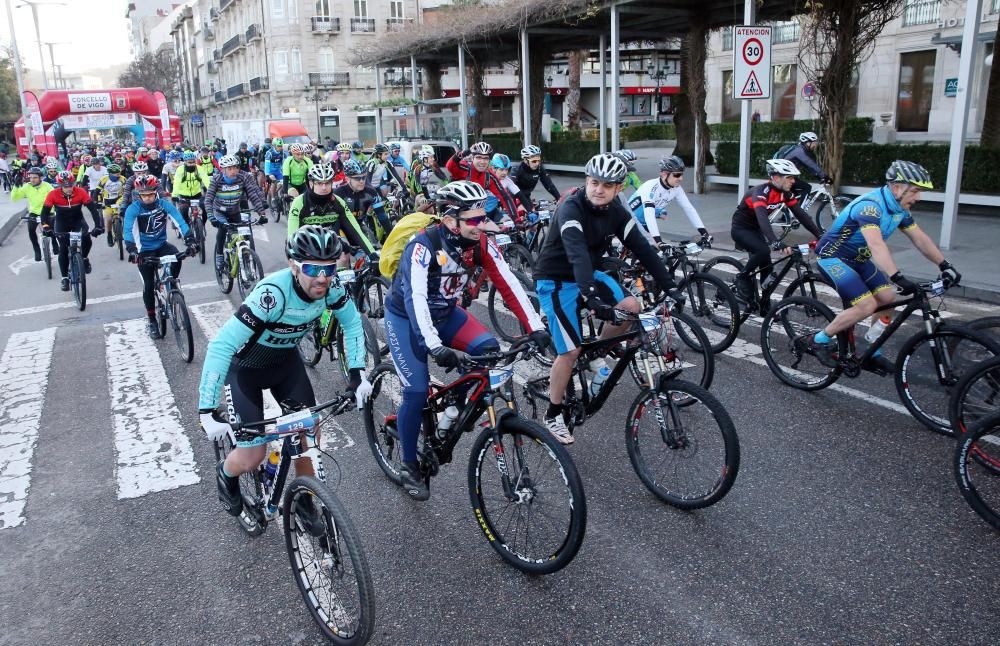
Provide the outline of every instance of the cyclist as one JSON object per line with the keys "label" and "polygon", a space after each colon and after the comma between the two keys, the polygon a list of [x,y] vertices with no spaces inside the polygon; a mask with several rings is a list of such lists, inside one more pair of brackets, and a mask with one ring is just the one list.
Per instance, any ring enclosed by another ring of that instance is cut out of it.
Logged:
{"label": "cyclist", "polygon": [[0,151],[0,183],[2,183],[3,191],[6,192],[10,192],[12,185],[12,168],[6,152]]}
{"label": "cyclist", "polygon": [[[358,162],[352,159],[345,164],[345,174],[348,181],[343,185],[334,190],[334,194],[344,200],[349,209],[360,223],[369,222],[369,211],[373,212],[381,229],[387,235],[392,226],[385,210],[383,198],[380,192],[366,182],[366,172]],[[373,232],[375,227],[370,226]]]}
{"label": "cyclist", "polygon": [[313,163],[311,159],[304,154],[303,145],[294,143],[289,146],[291,156],[284,159],[282,165],[283,193],[288,196],[285,200],[290,201],[293,197],[289,189],[294,189],[297,195],[302,194],[306,188],[307,174]]}
{"label": "cyclist", "polygon": [[[59,189],[50,191],[46,196],[40,215],[42,222],[43,234],[52,231],[59,237],[58,252],[58,260],[61,277],[61,290],[67,292],[70,288],[68,275],[69,259],[68,233],[79,230],[84,234],[81,241],[81,249],[86,273],[91,273],[91,264],[88,257],[92,245],[91,236],[95,237],[104,233],[100,213],[86,190],[77,185],[72,173],[68,171],[60,171],[57,177]],[[82,212],[83,207],[87,207],[91,214],[95,228],[87,236],[88,228]],[[50,222],[50,217],[54,212],[54,223]]]}
{"label": "cyclist", "polygon": [[618,198],[624,201],[625,197],[624,191],[631,189],[636,190],[641,186],[642,182],[635,169],[635,164],[638,158],[633,151],[629,149],[622,149],[612,153],[623,161],[628,169],[628,173],[623,187],[623,191]]}
{"label": "cyclist", "polygon": [[[490,168],[491,172],[508,194],[513,195],[523,196],[524,194],[510,176],[511,162],[507,155],[500,153],[495,153],[491,159]],[[510,215],[509,221],[512,221],[518,217],[516,212]],[[522,208],[525,204],[521,202]]]}
{"label": "cyclist", "polygon": [[544,187],[555,200],[559,200],[560,194],[542,163],[541,150],[538,146],[529,145],[521,149],[521,163],[513,167],[510,171],[510,177],[518,189],[513,192],[530,213],[536,209],[530,195],[540,180]]}
{"label": "cyclist", "polygon": [[[223,252],[227,235],[226,223],[239,223],[241,207],[248,201],[259,216],[259,221],[262,225],[267,222],[264,200],[262,193],[251,175],[239,169],[239,161],[235,155],[225,155],[220,162],[221,172],[213,178],[206,193],[205,204],[205,212],[211,218],[212,224],[218,228],[215,246],[215,260],[216,268],[221,271],[223,267]],[[254,242],[251,236],[250,243],[254,248]]]}
{"label": "cyclist", "polygon": [[196,161],[199,170],[209,179],[216,174],[216,160],[207,146],[202,146],[200,150],[199,155]]}
{"label": "cyclist", "polygon": [[265,156],[265,171],[269,185],[266,194],[269,202],[273,197],[279,183],[283,185],[283,174],[282,172],[285,155],[283,148],[283,142],[281,138],[274,138],[272,141],[272,147],[267,152]]}
{"label": "cyclist", "polygon": [[[132,163],[133,176],[127,178],[122,191],[121,204],[121,209],[127,209],[131,204],[134,198],[133,193],[135,184],[141,177],[152,176],[149,172],[147,163],[142,161],[136,161]],[[162,194],[163,188],[157,183],[158,189]]]}
{"label": "cyclist", "polygon": [[[263,418],[263,390],[270,389],[278,401],[291,401],[308,406],[315,405],[315,396],[297,347],[299,340],[329,306],[344,330],[350,377],[349,390],[354,392],[359,409],[373,390],[364,373],[365,357],[364,333],[360,316],[352,300],[337,279],[335,263],[342,253],[342,243],[337,235],[320,227],[306,226],[298,230],[285,244],[289,267],[263,278],[208,345],[199,388],[199,411],[202,428],[211,441],[222,438],[230,431],[229,424],[216,421],[212,415],[222,396],[233,420],[253,421]],[[237,517],[243,509],[238,480],[240,475],[256,468],[265,458],[266,439],[260,438],[247,442],[240,442],[217,467],[217,482],[219,498],[229,513]],[[313,475],[310,461],[296,461],[297,475]],[[312,518],[313,510],[300,510],[308,518]]]}
{"label": "cyclist", "polygon": [[799,172],[794,163],[784,159],[771,159],[766,162],[766,170],[769,177],[769,182],[751,188],[741,199],[732,218],[731,235],[738,248],[748,251],[749,258],[744,270],[736,276],[737,293],[745,300],[751,300],[753,292],[751,275],[754,271],[761,267],[760,279],[762,283],[771,273],[771,251],[779,251],[786,255],[792,251],[785,243],[777,240],[769,221],[770,213],[785,206],[797,220],[817,239],[822,233],[810,216],[800,208],[798,198],[790,191]]}
{"label": "cyclist", "polygon": [[334,169],[336,175],[340,175],[344,173],[345,164],[352,159],[351,152],[351,143],[344,142],[337,144],[336,149],[331,162],[331,165]]}
{"label": "cyclist", "polygon": [[[497,207],[506,211],[511,218],[515,218],[517,214],[516,205],[512,196],[500,183],[498,179],[489,171],[490,164],[494,150],[488,142],[477,142],[467,150],[456,152],[454,156],[448,160],[446,167],[453,179],[460,180],[467,179],[480,185],[494,196],[495,200],[489,200],[487,204],[487,211],[494,222],[499,222],[502,217]],[[467,161],[467,156],[472,161]]]}
{"label": "cyclist", "polygon": [[[397,417],[401,446],[403,484],[408,495],[417,500],[428,500],[429,490],[419,471],[416,450],[429,385],[428,354],[440,367],[461,368],[463,356],[499,351],[499,343],[483,325],[457,304],[468,278],[465,267],[470,261],[483,266],[508,305],[537,344],[546,347],[549,340],[542,323],[496,245],[480,228],[487,220],[484,204],[488,195],[481,186],[469,181],[455,181],[437,191],[437,208],[442,221],[417,233],[405,247],[386,302],[385,328],[392,359],[403,386],[402,400]],[[462,258],[467,252],[472,258]]]}
{"label": "cyclist", "polygon": [[389,154],[387,161],[396,171],[405,184],[412,165],[401,155],[401,145],[397,142],[392,142],[388,144]]}
{"label": "cyclist", "polygon": [[659,160],[660,177],[649,180],[641,185],[629,199],[628,205],[634,216],[650,234],[658,246],[662,241],[656,217],[667,215],[667,205],[674,200],[681,206],[690,222],[700,235],[699,245],[710,246],[712,240],[697,211],[691,204],[682,185],[682,181],[685,168],[684,161],[675,155]]}
{"label": "cyclist", "polygon": [[366,182],[378,190],[384,197],[388,192],[393,182],[400,187],[405,187],[393,168],[392,164],[388,162],[389,150],[387,145],[379,143],[375,145],[372,156],[366,163]]}
{"label": "cyclist", "polygon": [[[148,172],[148,174],[158,179],[162,176],[165,164],[165,160],[160,157],[160,154],[158,149],[154,147],[149,150],[146,161]],[[165,188],[165,186],[161,183],[160,189],[162,193]]]}
{"label": "cyclist", "polygon": [[360,141],[354,141],[351,147],[352,159],[353,159],[363,166],[368,160],[368,156],[363,153],[363,143]]}
{"label": "cyclist", "polygon": [[[640,303],[632,296],[626,296],[621,286],[606,274],[593,268],[608,250],[611,236],[616,237],[631,251],[659,285],[671,290],[674,284],[662,261],[635,219],[616,197],[623,188],[628,169],[622,160],[611,154],[599,154],[590,159],[585,168],[586,184],[563,199],[556,210],[547,237],[534,268],[534,276],[540,305],[547,318],[557,356],[550,370],[550,404],[544,416],[545,427],[562,444],[572,444],[573,438],[565,425],[562,401],[580,350],[581,328],[579,313],[581,299],[597,318],[607,321],[615,320],[614,308],[635,312],[640,312]],[[601,336],[605,338],[624,331],[622,326],[605,323]]]}
{"label": "cyclist", "polygon": [[[60,172],[58,163],[54,161],[45,162],[46,174],[43,179],[43,180],[55,188],[59,188],[59,176]],[[82,180],[83,174],[85,167],[82,165],[76,180]],[[88,166],[90,160],[88,158]]]}
{"label": "cyclist", "polygon": [[288,234],[290,238],[301,226],[314,225],[325,227],[337,233],[343,232],[344,236],[351,245],[359,248],[370,257],[376,256],[375,248],[362,231],[357,221],[344,200],[333,193],[334,170],[332,166],[324,163],[314,165],[308,172],[308,190],[294,199],[289,209],[288,220]]}
{"label": "cyclist", "polygon": [[177,170],[181,164],[181,155],[171,150],[166,156],[166,162],[163,167],[161,174],[158,178],[166,193],[173,193],[173,178]]}
{"label": "cyclist", "polygon": [[410,191],[413,196],[422,196],[427,200],[431,199],[431,193],[436,192],[441,185],[448,183],[450,178],[446,171],[439,166],[434,149],[430,146],[422,146],[417,155],[417,160],[413,162],[408,180]]}
{"label": "cyclist", "polygon": [[103,165],[103,159],[100,157],[94,157],[91,164],[85,171],[82,186],[89,191],[91,198],[96,203],[100,204],[100,196],[101,194],[99,186],[101,180],[108,176],[109,172]]}
{"label": "cyclist", "polygon": [[182,156],[183,162],[175,172],[172,185],[172,196],[177,199],[179,210],[185,221],[190,224],[189,213],[189,208],[191,200],[198,200],[202,213],[206,213],[203,196],[203,189],[207,190],[211,180],[197,166],[195,153],[191,151],[185,151]]}
{"label": "cyclist", "polygon": [[[819,165],[816,159],[814,151],[818,144],[818,137],[815,132],[808,131],[800,134],[798,144],[780,156],[796,165],[800,172],[808,171],[815,175],[822,184],[830,184],[832,180]],[[791,189],[801,204],[811,191],[811,185],[797,176]]]}
{"label": "cyclist", "polygon": [[[124,211],[123,232],[124,245],[129,255],[129,263],[137,264],[143,283],[142,297],[148,318],[147,333],[153,339],[162,338],[156,319],[154,294],[156,266],[145,262],[151,258],[178,254],[178,250],[167,241],[167,217],[181,230],[189,254],[198,251],[194,235],[179,212],[170,200],[160,197],[158,192],[160,187],[158,179],[150,174],[136,180],[135,188],[138,198]],[[181,261],[171,263],[171,274],[179,279]]]}
{"label": "cyclist", "polygon": [[101,179],[98,185],[98,190],[100,193],[100,202],[104,207],[104,218],[105,228],[107,232],[107,242],[109,247],[114,246],[115,242],[112,227],[113,212],[111,206],[119,201],[123,194],[125,181],[121,175],[121,168],[116,164],[112,164],[108,169],[108,175]]}
{"label": "cyclist", "polygon": [[33,166],[28,172],[29,182],[13,188],[11,195],[11,202],[26,198],[28,202],[28,234],[34,253],[34,258],[36,262],[42,259],[37,232],[38,222],[48,194],[54,188],[49,184],[42,181],[42,169]]}
{"label": "cyclist", "polygon": [[[946,284],[952,285],[960,283],[961,274],[947,261],[939,248],[915,222],[909,210],[921,199],[921,191],[934,189],[928,170],[918,164],[897,159],[887,168],[885,185],[855,199],[841,212],[817,245],[818,265],[848,306],[811,340],[811,348],[824,365],[836,367],[834,336],[873,314],[878,307],[892,303],[895,299],[893,285],[904,295],[915,294],[921,288],[900,272],[885,242],[897,228],[905,234],[924,257],[937,265]],[[894,364],[877,352],[868,367],[890,374],[894,371]]]}

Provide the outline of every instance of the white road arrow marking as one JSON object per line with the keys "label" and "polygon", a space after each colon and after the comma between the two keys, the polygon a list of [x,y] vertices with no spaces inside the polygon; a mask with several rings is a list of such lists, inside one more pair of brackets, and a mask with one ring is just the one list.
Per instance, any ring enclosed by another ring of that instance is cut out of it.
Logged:
{"label": "white road arrow marking", "polygon": [[35,264],[34,255],[26,255],[9,264],[9,268],[15,275],[19,275],[20,271],[24,268]]}

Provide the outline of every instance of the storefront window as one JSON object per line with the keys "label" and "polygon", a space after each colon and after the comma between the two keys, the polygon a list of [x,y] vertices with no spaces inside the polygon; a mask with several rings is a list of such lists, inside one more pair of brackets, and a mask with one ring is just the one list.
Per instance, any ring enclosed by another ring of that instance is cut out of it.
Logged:
{"label": "storefront window", "polygon": [[772,74],[772,97],[771,120],[792,120],[795,116],[795,110],[797,90],[796,78],[797,74],[797,66],[793,64],[773,65]]}
{"label": "storefront window", "polygon": [[901,54],[897,103],[897,131],[927,131],[932,100],[936,54],[935,49]]}
{"label": "storefront window", "polygon": [[733,98],[734,93],[733,84],[733,70],[723,71],[722,88],[722,122],[740,121],[740,101]]}

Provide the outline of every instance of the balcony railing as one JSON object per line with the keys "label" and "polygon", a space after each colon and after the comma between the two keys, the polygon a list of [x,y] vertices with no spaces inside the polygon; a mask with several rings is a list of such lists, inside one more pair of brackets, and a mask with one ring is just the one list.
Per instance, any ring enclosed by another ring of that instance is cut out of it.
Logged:
{"label": "balcony railing", "polygon": [[268,89],[268,77],[255,77],[250,80],[249,85],[249,89],[251,93],[253,93]]}
{"label": "balcony railing", "polygon": [[225,93],[221,91],[216,91],[214,94],[214,99],[216,104],[220,104],[225,102],[226,98],[225,97]]}
{"label": "balcony railing", "polygon": [[402,31],[409,27],[413,23],[413,19],[403,18],[386,18],[387,27],[387,31],[394,32]]}
{"label": "balcony railing", "polygon": [[794,20],[772,23],[772,44],[795,43],[799,41],[800,27],[798,20]]}
{"label": "balcony railing", "polygon": [[[405,71],[401,73],[395,72],[390,72],[386,71],[383,75],[383,84],[387,86],[409,87],[412,83],[412,75],[409,69]],[[418,70],[417,73],[417,85],[422,86],[422,71]]]}
{"label": "balcony railing", "polygon": [[338,18],[325,16],[315,16],[311,18],[311,27],[313,33],[324,33],[331,34],[340,32],[340,19]]}
{"label": "balcony railing", "polygon": [[225,42],[221,51],[222,56],[225,57],[239,50],[244,45],[243,34],[238,34]]}
{"label": "balcony railing", "polygon": [[903,20],[903,27],[937,23],[940,16],[940,8],[941,4],[940,0],[909,0],[904,7]]}
{"label": "balcony railing", "polygon": [[323,72],[319,73],[308,73],[308,85],[311,87],[344,87],[349,85],[350,81],[350,74],[347,72]]}
{"label": "balcony railing", "polygon": [[218,63],[222,61],[222,54],[221,50],[217,49],[215,49],[212,53],[212,60]]}
{"label": "balcony railing", "polygon": [[262,37],[262,31],[259,25],[255,24],[251,24],[248,28],[245,33],[245,43],[248,44],[254,40]]}
{"label": "balcony railing", "polygon": [[365,18],[351,17],[351,33],[375,33],[375,20],[372,18]]}
{"label": "balcony railing", "polygon": [[248,94],[247,85],[243,83],[241,83],[229,87],[226,92],[227,98],[232,99],[240,97]]}
{"label": "balcony railing", "polygon": [[215,39],[215,36],[214,32],[209,25],[209,23],[204,23],[202,30],[205,41],[211,41]]}
{"label": "balcony railing", "polygon": [[724,51],[731,51],[733,48],[733,34],[731,26],[730,28],[724,28],[722,34],[722,47]]}

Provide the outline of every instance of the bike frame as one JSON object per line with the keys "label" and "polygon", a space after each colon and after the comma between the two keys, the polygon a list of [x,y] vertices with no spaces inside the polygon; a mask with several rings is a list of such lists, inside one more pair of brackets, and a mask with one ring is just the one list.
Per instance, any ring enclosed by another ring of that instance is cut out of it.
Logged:
{"label": "bike frame", "polygon": [[[252,239],[252,221],[248,212],[240,212],[241,220],[239,223],[227,223],[227,238],[224,247],[224,252],[229,256],[230,262],[230,273],[235,279],[239,270],[239,264],[240,252],[242,248],[248,246],[253,249]],[[248,228],[248,233],[244,234],[238,230],[242,228]]]}
{"label": "bike frame", "polygon": [[[918,293],[907,299],[894,301],[876,308],[875,313],[894,309],[903,305],[903,310],[895,315],[893,319],[874,342],[870,344],[868,349],[858,357],[856,353],[855,327],[850,328],[847,333],[850,352],[848,356],[841,359],[841,364],[852,361],[863,363],[872,357],[915,311],[921,310],[926,332],[932,334],[941,326],[939,311],[931,306],[927,294],[921,289]],[[940,348],[935,345],[932,349],[939,364],[943,362],[948,363],[947,359],[940,354]]]}
{"label": "bike frame", "polygon": [[763,268],[756,269],[753,273],[754,302],[747,303],[747,308],[741,308],[740,319],[740,324],[746,321],[752,313],[759,311],[761,316],[766,316],[769,310],[771,297],[777,290],[785,276],[794,268],[799,279],[805,276],[814,275],[822,279],[821,275],[813,269],[812,265],[805,259],[806,257],[800,248],[808,245],[799,245],[800,249],[792,248],[792,253],[771,262],[771,282],[766,288],[760,285],[759,277]]}

